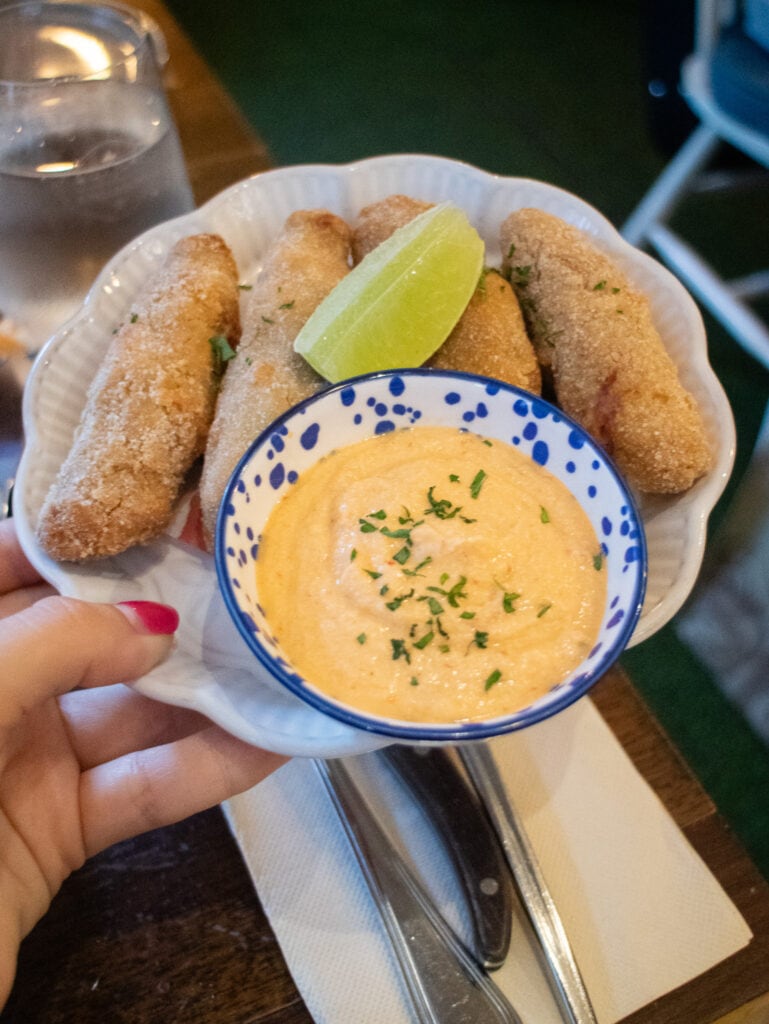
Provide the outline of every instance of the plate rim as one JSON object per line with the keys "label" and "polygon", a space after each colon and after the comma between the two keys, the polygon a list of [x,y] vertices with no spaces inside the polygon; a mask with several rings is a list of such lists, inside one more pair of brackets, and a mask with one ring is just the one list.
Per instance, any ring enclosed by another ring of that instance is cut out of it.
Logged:
{"label": "plate rim", "polygon": [[18,499],[17,527],[22,548],[40,573],[65,593],[68,588],[69,574],[40,550],[26,515],[24,496],[33,455],[39,454],[40,437],[33,404],[37,388],[48,364],[82,322],[98,316],[98,306],[111,277],[140,253],[157,243],[163,255],[180,235],[205,228],[206,223],[216,219],[217,211],[232,209],[253,192],[263,204],[274,181],[284,185],[290,178],[300,182],[320,176],[334,181],[350,201],[351,184],[357,177],[380,173],[417,173],[453,174],[470,180],[480,188],[486,205],[512,188],[532,190],[567,205],[570,215],[563,218],[592,233],[599,243],[623,255],[631,265],[645,268],[646,273],[665,282],[690,327],[689,350],[698,379],[708,382],[707,394],[717,416],[720,433],[717,460],[711,472],[681,498],[678,504],[688,540],[674,589],[677,595],[671,603],[666,599],[640,617],[628,648],[652,636],[676,614],[693,588],[704,556],[708,519],[729,478],[735,460],[736,438],[733,415],[725,393],[709,361],[705,328],[698,306],[680,281],[659,261],[625,241],[618,230],[597,208],[565,188],[531,178],[495,174],[459,160],[424,154],[397,153],[343,163],[295,164],[254,174],[228,186],[197,209],[150,228],[118,251],[97,276],[77,313],[48,340],[37,357],[24,392],[22,410],[26,440],[16,484]]}

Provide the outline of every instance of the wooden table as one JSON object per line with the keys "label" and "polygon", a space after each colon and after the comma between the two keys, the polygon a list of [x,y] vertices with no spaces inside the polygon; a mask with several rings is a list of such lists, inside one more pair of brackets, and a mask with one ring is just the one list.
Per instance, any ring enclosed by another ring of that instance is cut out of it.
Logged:
{"label": "wooden table", "polygon": [[[0,1024],[182,1024],[308,1024],[312,1020],[288,973],[280,951],[220,811],[216,809],[119,845],[92,859],[67,881],[48,914],[23,944],[16,984]],[[721,821],[713,805],[660,730],[621,668],[614,668],[593,690],[594,701],[643,776],[647,779],[748,922],[756,937],[747,948],[698,978],[627,1018],[624,1024],[761,1024],[769,1022],[769,887]],[[270,167],[269,154],[169,14],[157,0],[142,0],[140,5],[158,20],[167,37],[171,55],[167,82],[198,203],[241,177]]]}

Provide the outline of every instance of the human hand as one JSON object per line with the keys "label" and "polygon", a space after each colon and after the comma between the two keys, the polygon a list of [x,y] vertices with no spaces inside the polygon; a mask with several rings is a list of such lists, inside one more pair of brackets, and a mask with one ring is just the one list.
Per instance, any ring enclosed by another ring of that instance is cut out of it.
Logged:
{"label": "human hand", "polygon": [[253,786],[287,759],[238,741],[197,713],[151,701],[122,683],[142,676],[170,652],[178,619],[172,608],[145,602],[111,605],[91,604],[55,595],[23,557],[11,520],[0,522],[0,834],[0,1008],[5,1003],[12,984],[19,944],[46,910],[65,878],[90,856],[117,841],[182,819]]}

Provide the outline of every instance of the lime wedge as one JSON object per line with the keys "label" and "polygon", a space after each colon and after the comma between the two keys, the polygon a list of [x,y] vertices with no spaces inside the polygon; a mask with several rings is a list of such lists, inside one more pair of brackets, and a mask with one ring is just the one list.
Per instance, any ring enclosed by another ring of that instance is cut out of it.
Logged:
{"label": "lime wedge", "polygon": [[470,300],[481,274],[484,254],[483,241],[459,208],[444,202],[425,211],[380,244],[334,288],[307,321],[295,340],[294,347],[321,376],[333,383],[355,375],[380,370],[421,365],[446,339]]}

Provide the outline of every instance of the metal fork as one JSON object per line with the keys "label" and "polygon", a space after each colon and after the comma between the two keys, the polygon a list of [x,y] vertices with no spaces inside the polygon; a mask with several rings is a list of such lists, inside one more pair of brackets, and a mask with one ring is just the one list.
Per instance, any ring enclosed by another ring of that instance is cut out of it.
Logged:
{"label": "metal fork", "polygon": [[490,751],[484,743],[472,743],[457,748],[461,759],[500,836],[524,908],[539,945],[548,979],[565,1024],[596,1024],[595,1013],[554,900],[550,893],[523,823],[503,785]]}

